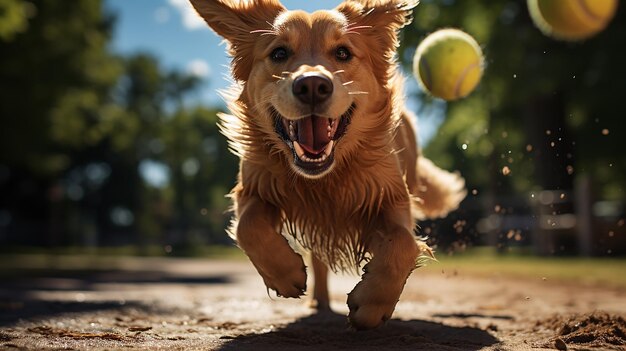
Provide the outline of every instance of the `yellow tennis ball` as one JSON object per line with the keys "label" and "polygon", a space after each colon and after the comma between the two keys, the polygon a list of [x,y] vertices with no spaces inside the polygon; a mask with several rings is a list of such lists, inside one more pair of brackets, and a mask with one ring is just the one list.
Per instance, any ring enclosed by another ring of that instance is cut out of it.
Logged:
{"label": "yellow tennis ball", "polygon": [[618,0],[527,0],[527,3],[531,17],[536,26],[545,34],[554,38],[559,39],[573,41],[586,39],[600,32],[606,27],[613,17],[616,11],[618,4]]}
{"label": "yellow tennis ball", "polygon": [[484,60],[481,48],[472,36],[462,31],[455,29],[443,29],[435,32],[426,37],[417,48],[413,63],[413,70],[417,79],[424,88],[434,96],[450,101],[465,97],[474,90],[480,81],[483,72]]}

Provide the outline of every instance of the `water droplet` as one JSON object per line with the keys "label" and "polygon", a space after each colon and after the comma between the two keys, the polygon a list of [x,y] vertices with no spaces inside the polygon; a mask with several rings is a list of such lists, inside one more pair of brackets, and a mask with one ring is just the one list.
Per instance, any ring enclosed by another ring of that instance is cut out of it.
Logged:
{"label": "water droplet", "polygon": [[502,173],[504,176],[508,176],[511,172],[511,170],[508,166],[504,166],[502,169]]}
{"label": "water droplet", "polygon": [[461,147],[463,150],[467,150],[468,146],[468,145],[464,143],[464,145],[463,143]]}

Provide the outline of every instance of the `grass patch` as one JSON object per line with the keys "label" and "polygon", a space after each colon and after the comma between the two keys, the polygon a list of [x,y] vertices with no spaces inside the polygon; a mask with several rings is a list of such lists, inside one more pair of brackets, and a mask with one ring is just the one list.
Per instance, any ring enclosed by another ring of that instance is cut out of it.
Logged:
{"label": "grass patch", "polygon": [[[107,247],[99,248],[67,247],[50,249],[29,247],[7,248],[0,249],[0,279],[12,277],[29,276],[45,276],[49,274],[60,274],[70,276],[79,276],[96,272],[115,270],[121,271],[128,270],[135,270],[158,269],[159,265],[170,260],[218,259],[243,260],[247,256],[236,246],[199,246],[189,250],[176,252],[174,248],[169,252],[164,251],[161,247],[140,248],[129,246],[127,247]],[[150,265],[156,263],[154,267]]]}
{"label": "grass patch", "polygon": [[546,280],[581,284],[586,285],[598,285],[611,287],[626,288],[626,263],[626,258],[591,258],[569,257],[540,257],[519,253],[498,254],[495,249],[487,248],[478,248],[460,254],[448,255],[441,254],[437,256],[438,262],[429,262],[424,269],[430,271],[458,272],[460,274],[467,274],[483,276],[492,276],[497,275],[518,278]]}

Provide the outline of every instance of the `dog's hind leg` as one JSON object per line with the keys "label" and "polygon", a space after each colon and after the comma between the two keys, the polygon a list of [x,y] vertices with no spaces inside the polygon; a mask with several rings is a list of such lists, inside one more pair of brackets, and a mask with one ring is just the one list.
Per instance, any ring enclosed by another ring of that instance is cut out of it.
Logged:
{"label": "dog's hind leg", "polygon": [[312,263],[314,275],[313,292],[312,303],[312,307],[320,311],[329,311],[330,309],[328,289],[328,268],[325,263],[318,258],[314,255],[312,255]]}
{"label": "dog's hind leg", "polygon": [[293,251],[285,238],[278,231],[280,223],[280,210],[274,206],[254,196],[245,196],[235,193],[236,202],[235,209],[238,220],[234,224],[233,230],[238,244],[245,252],[263,279],[266,286],[276,291],[279,296],[297,298],[305,294],[306,288],[306,269],[302,257]]}
{"label": "dog's hind leg", "polygon": [[448,172],[434,165],[432,161],[422,156],[417,144],[417,139],[416,129],[413,123],[415,116],[408,112],[404,112],[394,140],[399,160],[404,174],[407,187],[410,193],[415,198],[414,214],[417,219],[435,218],[444,217],[450,212],[456,209],[466,194],[464,179],[457,172]]}

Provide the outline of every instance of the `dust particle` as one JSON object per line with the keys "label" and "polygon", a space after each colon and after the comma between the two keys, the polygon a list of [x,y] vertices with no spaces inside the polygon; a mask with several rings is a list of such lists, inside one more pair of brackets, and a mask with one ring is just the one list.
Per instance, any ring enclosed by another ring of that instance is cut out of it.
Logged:
{"label": "dust particle", "polygon": [[554,346],[559,350],[566,351],[567,349],[567,345],[561,338],[557,338],[555,341]]}

